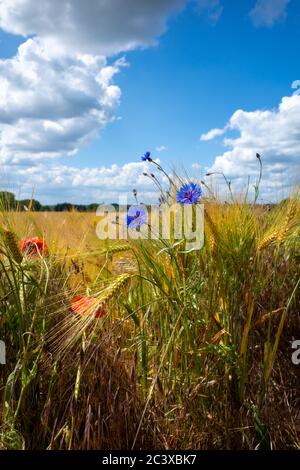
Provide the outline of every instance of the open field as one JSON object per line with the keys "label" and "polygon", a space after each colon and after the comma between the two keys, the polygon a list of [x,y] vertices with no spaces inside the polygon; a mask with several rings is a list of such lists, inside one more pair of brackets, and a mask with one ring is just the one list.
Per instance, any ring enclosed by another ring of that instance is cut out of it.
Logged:
{"label": "open field", "polygon": [[[6,364],[1,366],[0,445],[1,449],[128,449],[132,448],[189,449],[283,449],[300,447],[300,424],[299,401],[300,368],[292,363],[291,341],[299,339],[300,323],[300,205],[298,195],[271,209],[237,202],[222,204],[212,201],[205,201],[205,244],[201,250],[185,253],[180,244],[161,241],[100,241],[96,235],[97,215],[73,212],[63,213],[5,212],[1,213],[0,270],[0,338],[6,345]],[[32,236],[43,238],[47,244],[47,252],[36,255],[21,252],[17,242]],[[74,296],[91,296],[95,301],[84,310],[74,308]]]}

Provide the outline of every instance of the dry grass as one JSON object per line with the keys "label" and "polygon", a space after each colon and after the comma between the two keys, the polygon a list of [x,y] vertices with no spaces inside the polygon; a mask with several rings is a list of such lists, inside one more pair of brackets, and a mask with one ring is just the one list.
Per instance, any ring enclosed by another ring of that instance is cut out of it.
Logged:
{"label": "dry grass", "polygon": [[[167,248],[158,241],[105,243],[97,238],[95,230],[99,219],[93,214],[75,213],[2,213],[0,334],[7,344],[7,364],[1,376],[1,425],[0,440],[2,448],[95,449],[158,448],[175,449],[246,448],[299,448],[299,367],[292,365],[290,342],[298,337],[300,302],[299,296],[300,210],[297,196],[271,210],[241,203],[224,204],[208,201],[205,206],[205,246],[200,252],[182,253],[180,246]],[[37,235],[45,238],[50,254],[39,259],[18,258],[12,240]],[[96,320],[92,314],[82,317],[71,312],[72,297],[77,294],[94,296],[98,306],[105,307],[108,315]]]}

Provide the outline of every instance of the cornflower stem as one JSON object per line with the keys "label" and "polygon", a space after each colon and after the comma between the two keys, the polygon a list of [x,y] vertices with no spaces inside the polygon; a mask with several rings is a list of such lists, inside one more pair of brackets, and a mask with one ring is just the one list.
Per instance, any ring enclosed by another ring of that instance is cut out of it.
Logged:
{"label": "cornflower stem", "polygon": [[259,178],[258,179],[254,187],[255,191],[255,195],[254,204],[256,204],[259,194],[259,187],[261,182],[263,169],[262,164],[261,158],[259,154],[257,152],[256,156],[259,162],[260,168]]}
{"label": "cornflower stem", "polygon": [[162,167],[162,166],[153,160],[151,162],[155,165],[156,165],[159,170],[166,176],[170,184],[176,188],[176,186],[172,180],[166,172]]}
{"label": "cornflower stem", "polygon": [[[163,200],[163,201],[168,203],[166,198],[165,193],[159,181],[154,174],[150,174],[144,173],[144,176],[146,176],[152,179],[158,188],[161,193]],[[168,191],[167,194],[169,194]]]}

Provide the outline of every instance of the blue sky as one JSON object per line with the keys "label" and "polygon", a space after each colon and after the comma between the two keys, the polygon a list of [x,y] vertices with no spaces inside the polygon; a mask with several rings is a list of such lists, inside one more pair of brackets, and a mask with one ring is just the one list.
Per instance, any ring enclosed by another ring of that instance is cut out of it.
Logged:
{"label": "blue sky", "polygon": [[[27,196],[34,189],[36,197],[43,202],[87,202],[117,199],[118,195],[128,192],[135,185],[145,198],[151,200],[156,197],[148,182],[140,176],[145,164],[139,163],[139,156],[148,149],[167,169],[184,167],[192,176],[203,177],[208,170],[223,171],[235,182],[237,188],[242,187],[249,176],[254,179],[257,171],[255,154],[258,150],[265,158],[266,171],[262,196],[266,200],[277,198],[299,178],[300,122],[300,97],[290,85],[300,78],[298,45],[300,41],[300,3],[296,0],[246,0],[242,2],[227,0],[163,0],[149,13],[146,0],[138,4],[132,0],[111,0],[116,8],[102,12],[102,0],[91,1],[112,25],[109,32],[96,23],[94,27],[101,33],[86,34],[93,26],[93,14],[80,15],[80,9],[85,8],[86,1],[73,0],[73,20],[78,32],[78,45],[68,32],[57,33],[55,25],[57,13],[53,14],[53,26],[51,30],[51,8],[47,22],[38,10],[36,23],[29,17],[34,1],[26,0],[27,9],[20,6],[18,0],[5,0],[0,7],[0,52],[1,60],[0,77],[5,84],[0,101],[4,116],[0,125],[0,157],[3,163],[1,185]],[[126,3],[132,17],[124,15],[124,31],[120,31],[116,10],[124,8]],[[134,32],[130,22],[135,13],[145,28]],[[109,76],[98,89],[94,82],[98,72],[103,69],[103,77]],[[208,140],[207,131],[225,128],[216,138]],[[95,63],[78,61],[80,53],[96,58]],[[18,46],[26,50],[18,59]],[[16,4],[17,14],[9,8],[12,3]],[[68,1],[58,1],[58,9]],[[41,0],[45,7],[51,0]],[[84,38],[84,49],[79,39]]]}

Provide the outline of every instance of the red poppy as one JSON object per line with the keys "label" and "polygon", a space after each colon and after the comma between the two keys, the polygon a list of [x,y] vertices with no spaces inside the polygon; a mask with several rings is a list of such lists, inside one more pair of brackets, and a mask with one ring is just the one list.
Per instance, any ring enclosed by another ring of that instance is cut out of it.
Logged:
{"label": "red poppy", "polygon": [[46,243],[44,240],[37,237],[31,237],[20,241],[19,246],[21,251],[29,255],[31,255],[46,254],[48,250]]}
{"label": "red poppy", "polygon": [[94,318],[99,318],[103,317],[106,313],[104,309],[96,307],[97,303],[96,299],[94,297],[88,296],[75,296],[72,300],[71,308],[74,313],[77,313],[83,315],[88,315],[92,313],[94,313]]}

